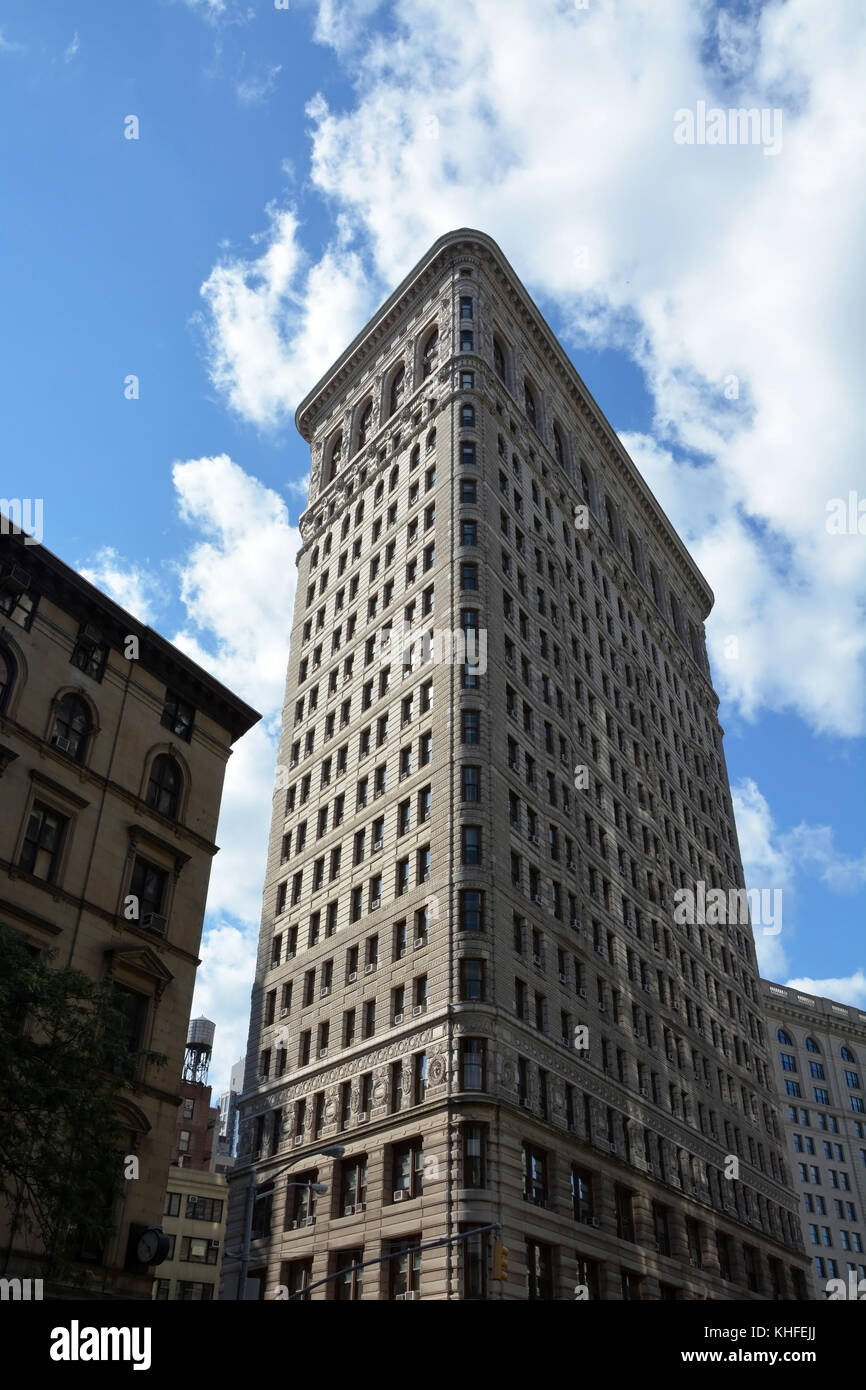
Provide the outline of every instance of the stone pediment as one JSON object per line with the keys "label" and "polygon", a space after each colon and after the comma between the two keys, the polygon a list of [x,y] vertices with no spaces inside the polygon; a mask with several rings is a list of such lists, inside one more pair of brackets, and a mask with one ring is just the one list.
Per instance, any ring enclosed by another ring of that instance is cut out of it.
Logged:
{"label": "stone pediment", "polygon": [[113,976],[118,962],[133,971],[147,976],[154,980],[156,993],[159,997],[167,985],[173,981],[174,977],[157,954],[149,946],[142,944],[105,947],[105,954],[109,964],[109,972]]}

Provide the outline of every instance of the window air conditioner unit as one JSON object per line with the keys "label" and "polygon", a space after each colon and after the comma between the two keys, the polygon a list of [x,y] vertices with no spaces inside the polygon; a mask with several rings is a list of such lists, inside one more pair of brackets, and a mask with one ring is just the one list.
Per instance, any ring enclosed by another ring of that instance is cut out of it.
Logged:
{"label": "window air conditioner unit", "polygon": [[395,1301],[412,1301],[419,1300],[420,1296],[417,1291],[410,1291],[396,1296]]}
{"label": "window air conditioner unit", "polygon": [[648,1098],[649,1092],[647,1088],[641,1086],[640,1091],[641,1098]]}
{"label": "window air conditioner unit", "polygon": [[585,1000],[587,997],[587,992],[586,988],[579,988],[578,993],[580,998]]}
{"label": "window air conditioner unit", "polygon": [[393,1200],[395,1203],[404,1200],[404,1198],[408,1196],[408,1193],[403,1190],[395,1190],[393,1193]]}
{"label": "window air conditioner unit", "polygon": [[16,565],[12,565],[11,570],[0,578],[0,592],[20,592],[30,587],[30,576],[26,570]]}
{"label": "window air conditioner unit", "polygon": [[568,979],[566,972],[559,972],[559,978],[562,983],[567,983]]}
{"label": "window air conditioner unit", "polygon": [[372,973],[375,967],[372,963],[368,963],[370,964],[365,965],[364,971],[365,975]]}
{"label": "window air conditioner unit", "polygon": [[420,936],[414,939],[414,949],[420,949],[426,945],[426,937]]}
{"label": "window air conditioner unit", "polygon": [[289,1015],[289,1011],[288,1007],[283,1007],[280,1011],[280,1017],[283,1018]]}
{"label": "window air conditioner unit", "polygon": [[576,862],[572,859],[567,860],[567,867],[571,870],[576,870]]}
{"label": "window air conditioner unit", "polygon": [[674,1053],[670,1052],[666,1054],[668,1062],[675,1063],[676,1061],[676,1057]]}
{"label": "window air conditioner unit", "polygon": [[209,1247],[212,1249],[219,1249],[220,1243],[219,1238],[213,1238],[209,1240]]}
{"label": "window air conditioner unit", "polygon": [[582,933],[585,938],[590,939],[592,935],[588,929],[584,928]]}
{"label": "window air conditioner unit", "polygon": [[368,1119],[368,1112],[359,1112],[357,1119],[359,1123],[366,1122]]}
{"label": "window air conditioner unit", "polygon": [[[374,852],[382,849],[383,845],[383,841],[381,838],[374,841],[372,845],[372,851]],[[376,900],[377,904],[378,906],[378,900]]]}
{"label": "window air conditioner unit", "polygon": [[69,739],[57,735],[53,735],[51,740],[52,746],[63,752],[69,752],[72,746]]}
{"label": "window air conditioner unit", "polygon": [[543,905],[543,899],[541,895],[535,894],[532,899],[535,904],[539,905]]}
{"label": "window air conditioner unit", "polygon": [[402,1024],[404,1016],[402,1012],[399,1012],[394,1014],[393,1020],[393,1024],[395,1025]]}
{"label": "window air conditioner unit", "polygon": [[298,1135],[294,1136],[293,1143],[295,1147],[303,1143],[303,1133]]}
{"label": "window air conditioner unit", "polygon": [[355,1204],[351,1209],[351,1212],[355,1214],[362,1214],[365,1210],[365,1202],[360,1202]]}
{"label": "window air conditioner unit", "polygon": [[643,983],[642,987],[645,992],[651,992],[651,986],[647,983]]}
{"label": "window air conditioner unit", "polygon": [[425,1011],[426,1006],[423,1004],[419,1004],[414,1006],[412,1011],[413,1017],[421,1016]]}
{"label": "window air conditioner unit", "polygon": [[165,917],[159,914],[153,913],[147,913],[142,918],[141,922],[142,928],[153,931],[158,934],[165,935],[167,923]]}
{"label": "window air conditioner unit", "polygon": [[530,1102],[529,1098],[524,1096],[519,1098],[519,1105],[523,1108],[530,1108]]}
{"label": "window air conditioner unit", "polygon": [[323,1047],[318,1050],[318,1054],[319,1058],[327,1057],[328,1053],[328,1047]]}
{"label": "window air conditioner unit", "polygon": [[320,998],[324,998],[329,996],[331,992],[331,986],[322,986],[320,990]]}
{"label": "window air conditioner unit", "polygon": [[531,843],[535,844],[539,844],[539,836],[536,834],[530,834],[528,837]]}

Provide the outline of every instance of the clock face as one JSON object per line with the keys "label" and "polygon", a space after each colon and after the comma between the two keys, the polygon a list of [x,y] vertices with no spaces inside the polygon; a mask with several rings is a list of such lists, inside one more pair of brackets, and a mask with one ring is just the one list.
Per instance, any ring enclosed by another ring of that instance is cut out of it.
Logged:
{"label": "clock face", "polygon": [[136,1256],[139,1263],[143,1265],[151,1265],[156,1258],[160,1244],[159,1232],[152,1229],[143,1233],[139,1238],[136,1249]]}

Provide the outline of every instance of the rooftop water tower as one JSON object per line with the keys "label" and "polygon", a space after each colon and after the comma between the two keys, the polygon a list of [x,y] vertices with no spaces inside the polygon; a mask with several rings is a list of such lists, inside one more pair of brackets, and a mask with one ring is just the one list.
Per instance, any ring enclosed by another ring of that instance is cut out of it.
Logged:
{"label": "rooftop water tower", "polygon": [[215,1024],[203,1016],[190,1021],[182,1075],[182,1080],[196,1084],[206,1085],[215,1032]]}

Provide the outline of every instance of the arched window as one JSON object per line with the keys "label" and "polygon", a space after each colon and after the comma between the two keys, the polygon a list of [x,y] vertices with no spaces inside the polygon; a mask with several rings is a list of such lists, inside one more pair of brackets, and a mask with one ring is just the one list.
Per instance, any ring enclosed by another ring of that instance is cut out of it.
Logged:
{"label": "arched window", "polygon": [[497,375],[504,384],[506,381],[506,374],[505,355],[503,347],[499,339],[494,337],[493,344],[493,359],[494,369]]}
{"label": "arched window", "polygon": [[524,403],[525,413],[531,425],[537,429],[537,410],[535,396],[529,383],[526,379],[524,382]]}
{"label": "arched window", "polygon": [[812,1037],[806,1037],[805,1044],[806,1050],[811,1053],[820,1054],[821,1049]]}
{"label": "arched window", "polygon": [[337,475],[342,457],[342,450],[343,440],[342,431],[336,436],[330,449],[328,465],[326,476],[326,480],[329,484]]}
{"label": "arched window", "polygon": [[473,427],[475,424],[475,407],[470,403],[465,403],[461,405],[460,423],[462,427]]}
{"label": "arched window", "polygon": [[605,525],[610,538],[615,541],[616,539],[616,529],[614,508],[610,498],[605,495],[604,505]]}
{"label": "arched window", "polygon": [[425,342],[422,355],[422,369],[424,378],[429,377],[435,369],[438,358],[439,335],[438,328],[434,328]]}
{"label": "arched window", "polygon": [[436,429],[434,428],[428,434],[426,442],[426,448],[428,452],[432,451],[435,447],[436,443]]}
{"label": "arched window", "polygon": [[420,446],[416,445],[411,451],[410,460],[410,471],[418,466],[420,462]]}
{"label": "arched window", "polygon": [[61,751],[66,753],[77,762],[83,762],[92,725],[90,714],[87,705],[78,696],[68,694],[63,696],[59,704],[51,739],[52,744]]}
{"label": "arched window", "polygon": [[401,402],[404,394],[405,384],[405,368],[401,365],[394,374],[391,381],[389,397],[389,416],[394,414]]}
{"label": "arched window", "polygon": [[0,713],[5,708],[15,677],[15,665],[10,652],[5,647],[0,647]]}
{"label": "arched window", "polygon": [[391,472],[389,480],[389,493],[393,491],[396,487],[399,479],[399,467],[395,466]]}
{"label": "arched window", "polygon": [[371,430],[373,417],[373,405],[372,401],[368,401],[362,408],[359,416],[357,445],[358,449],[362,448],[366,444]]}
{"label": "arched window", "polygon": [[152,762],[146,796],[147,805],[161,814],[173,820],[177,819],[182,785],[182,777],[178,762],[168,754],[160,754]]}
{"label": "arched window", "polygon": [[844,1045],[843,1045],[840,1050],[841,1057],[843,1061],[853,1063],[856,1061],[856,1057],[851,1049]]}
{"label": "arched window", "polygon": [[793,1044],[791,1039],[787,1033],[782,1027],[777,1030],[777,1038],[778,1042],[785,1046],[791,1047]]}
{"label": "arched window", "polygon": [[553,442],[555,459],[563,468],[565,462],[564,449],[562,437],[558,426],[554,425],[553,430]]}

